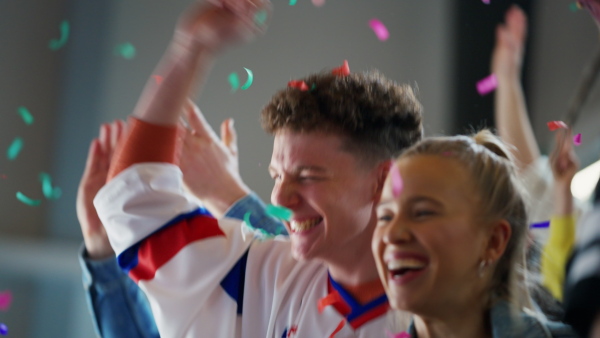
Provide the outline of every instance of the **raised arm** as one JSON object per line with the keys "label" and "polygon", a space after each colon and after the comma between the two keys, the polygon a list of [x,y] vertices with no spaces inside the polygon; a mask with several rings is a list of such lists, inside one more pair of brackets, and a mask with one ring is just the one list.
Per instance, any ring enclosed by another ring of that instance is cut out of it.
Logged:
{"label": "raised arm", "polygon": [[533,163],[540,155],[540,151],[534,135],[528,115],[521,80],[522,63],[527,32],[527,19],[524,12],[518,6],[514,5],[506,12],[504,24],[500,24],[496,29],[496,41],[492,56],[492,72],[497,76],[498,84],[495,94],[495,120],[499,135],[506,142],[514,146],[513,152],[519,169],[522,170]]}

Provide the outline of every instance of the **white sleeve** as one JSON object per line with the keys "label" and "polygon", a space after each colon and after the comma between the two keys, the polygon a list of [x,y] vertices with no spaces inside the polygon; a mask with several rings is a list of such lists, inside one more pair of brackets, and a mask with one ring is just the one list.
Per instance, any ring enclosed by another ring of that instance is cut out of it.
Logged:
{"label": "white sleeve", "polygon": [[240,261],[245,259],[253,237],[243,238],[241,234],[241,221],[230,219],[216,220],[184,192],[181,172],[177,166],[163,163],[135,164],[113,178],[96,196],[94,203],[107,232],[110,242],[118,256],[119,264],[146,293],[149,299],[161,336],[170,337],[215,336],[234,336],[238,301],[236,291],[244,287],[236,284],[246,272],[239,269]]}

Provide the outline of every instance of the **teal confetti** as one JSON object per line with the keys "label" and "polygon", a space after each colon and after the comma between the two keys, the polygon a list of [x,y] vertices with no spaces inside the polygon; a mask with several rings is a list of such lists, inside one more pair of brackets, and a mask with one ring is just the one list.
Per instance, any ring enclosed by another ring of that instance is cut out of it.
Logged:
{"label": "teal confetti", "polygon": [[266,208],[266,213],[276,218],[283,219],[281,220],[289,221],[293,213],[290,209],[280,206],[276,206],[269,204]]}
{"label": "teal confetti", "polygon": [[253,72],[250,70],[244,67],[245,71],[246,70],[248,77],[247,81],[246,82],[241,88],[242,90],[246,90],[247,89],[252,85],[253,81]]}
{"label": "teal confetti", "polygon": [[263,26],[265,23],[268,17],[268,12],[265,10],[261,10],[257,12],[256,11],[254,18],[254,20],[257,26]]}
{"label": "teal confetti", "polygon": [[296,5],[297,1],[298,0],[290,0],[289,5],[292,6]]}
{"label": "teal confetti", "polygon": [[237,91],[239,87],[239,79],[237,73],[234,72],[229,75],[228,80],[231,87],[231,91],[232,93]]}
{"label": "teal confetti", "polygon": [[16,196],[18,200],[28,205],[33,206],[38,206],[41,204],[41,200],[34,200],[29,198],[19,191],[19,192],[16,193]]}
{"label": "teal confetti", "polygon": [[9,147],[7,153],[7,158],[11,161],[15,160],[17,156],[18,156],[23,146],[23,141],[21,138],[17,137],[13,141]]}
{"label": "teal confetti", "polygon": [[120,44],[116,46],[115,51],[115,55],[121,56],[126,59],[129,60],[133,59],[136,55],[136,49],[132,44],[127,42],[127,43]]}
{"label": "teal confetti", "polygon": [[60,25],[60,27],[61,35],[59,39],[52,39],[49,43],[49,48],[54,51],[55,51],[59,49],[65,45],[68,39],[69,35],[70,26],[68,21],[67,20],[63,20]]}
{"label": "teal confetti", "polygon": [[577,1],[575,2],[574,2],[569,5],[569,9],[573,12],[576,12],[581,9],[581,8]]}
{"label": "teal confetti", "polygon": [[34,118],[33,117],[26,107],[22,106],[21,105],[18,109],[18,112],[24,121],[26,125],[30,125],[34,122]]}
{"label": "teal confetti", "polygon": [[54,199],[58,199],[61,196],[62,192],[60,188],[56,187],[52,187],[52,181],[50,175],[44,172],[40,173],[39,178],[42,183],[42,190],[45,197],[50,200]]}

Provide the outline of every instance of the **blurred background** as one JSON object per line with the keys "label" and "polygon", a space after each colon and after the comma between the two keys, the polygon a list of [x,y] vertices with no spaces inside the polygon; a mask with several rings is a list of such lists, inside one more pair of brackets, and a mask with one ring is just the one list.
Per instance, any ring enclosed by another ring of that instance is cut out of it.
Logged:
{"label": "blurred background", "polygon": [[[10,290],[14,297],[9,311],[0,311],[0,322],[8,325],[10,337],[94,337],[92,323],[87,312],[77,255],[82,239],[75,212],[75,197],[90,141],[97,136],[101,123],[124,118],[131,112],[145,83],[166,47],[178,16],[192,0],[1,0],[0,5],[0,276],[0,292]],[[223,119],[233,116],[238,134],[241,172],[244,180],[268,202],[272,183],[267,172],[273,140],[260,129],[259,111],[276,90],[285,86],[288,81],[311,72],[338,66],[347,58],[352,71],[378,69],[394,80],[417,85],[424,106],[426,136],[468,132],[472,127],[493,126],[493,95],[479,96],[475,83],[490,73],[490,55],[494,40],[494,29],[511,3],[517,3],[527,12],[530,20],[528,45],[523,77],[532,123],[543,152],[548,153],[553,136],[545,122],[563,118],[583,70],[599,47],[598,29],[588,12],[577,9],[572,0],[532,1],[494,1],[488,4],[478,0],[326,0],[322,7],[317,7],[309,0],[299,0],[292,6],[288,0],[273,0],[274,14],[268,32],[252,44],[232,49],[223,54],[213,71],[204,92],[195,99],[211,124],[216,128]],[[582,134],[582,144],[577,150],[583,168],[597,161],[600,154],[600,83],[595,85],[573,132]],[[227,78],[235,71],[243,84],[247,77],[244,67],[253,71],[254,81],[250,89],[233,92]],[[39,173],[49,173],[53,186],[61,188],[61,197],[49,200],[43,196]],[[384,23],[391,34],[387,41],[379,41],[367,23],[375,17]],[[24,143],[16,158],[9,157],[8,152],[16,137]],[[25,204],[16,198],[17,191],[41,203],[36,206]],[[33,123],[27,125],[19,112],[25,108],[34,117]],[[598,173],[582,183],[592,189]],[[68,22],[68,37],[63,26]]]}

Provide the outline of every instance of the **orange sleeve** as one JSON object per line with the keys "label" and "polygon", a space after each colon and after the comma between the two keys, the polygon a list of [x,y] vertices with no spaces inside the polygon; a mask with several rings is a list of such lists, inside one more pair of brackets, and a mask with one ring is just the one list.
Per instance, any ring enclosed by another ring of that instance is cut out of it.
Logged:
{"label": "orange sleeve", "polygon": [[107,180],[108,181],[130,166],[138,163],[153,162],[158,162],[178,164],[178,126],[165,126],[148,123],[133,117],[128,118],[128,127],[124,139],[117,147],[112,159]]}

